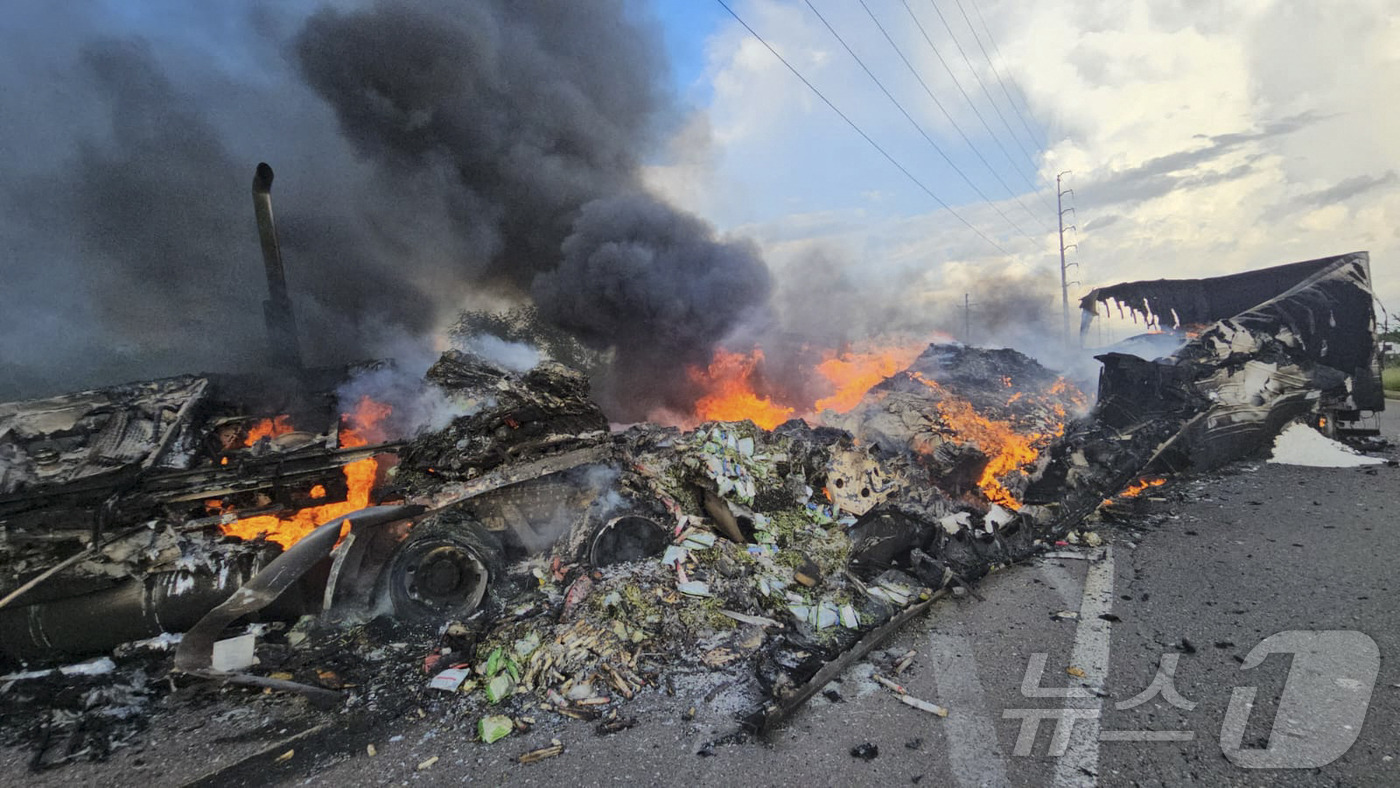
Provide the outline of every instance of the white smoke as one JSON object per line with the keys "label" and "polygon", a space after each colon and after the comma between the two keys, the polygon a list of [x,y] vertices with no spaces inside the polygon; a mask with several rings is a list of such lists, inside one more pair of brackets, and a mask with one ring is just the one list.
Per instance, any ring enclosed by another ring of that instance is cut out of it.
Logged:
{"label": "white smoke", "polygon": [[462,349],[517,374],[527,372],[539,364],[542,356],[539,350],[528,344],[520,342],[511,342],[489,334],[478,334],[467,339],[461,343]]}

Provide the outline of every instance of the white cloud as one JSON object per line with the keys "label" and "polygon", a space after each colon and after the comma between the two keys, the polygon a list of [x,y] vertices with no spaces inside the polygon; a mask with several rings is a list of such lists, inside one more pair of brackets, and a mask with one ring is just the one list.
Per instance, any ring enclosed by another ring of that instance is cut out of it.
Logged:
{"label": "white cloud", "polygon": [[[1342,4],[1279,0],[1040,0],[979,0],[1001,56],[996,67],[1023,89],[1031,116],[1049,142],[1038,164],[1041,184],[1071,168],[1085,287],[1128,279],[1212,275],[1367,248],[1382,302],[1400,308],[1400,286],[1393,261],[1400,253],[1400,179],[1394,176],[1400,148],[1400,1],[1358,0]],[[709,42],[714,100],[707,113],[715,144],[708,174],[667,192],[722,226],[758,237],[779,269],[814,242],[839,249],[861,270],[902,284],[890,298],[932,299],[965,287],[967,270],[1052,268],[1057,261],[1053,234],[1036,235],[1040,248],[1017,236],[986,203],[957,206],[967,219],[1013,253],[1009,261],[958,223],[879,156],[738,25],[728,25]],[[810,79],[937,193],[957,193],[953,178],[800,1],[749,0],[738,10]],[[816,2],[902,101],[950,152],[965,149],[855,3]],[[981,126],[911,25],[900,2],[871,4],[966,132]],[[975,84],[923,0],[909,1],[967,89]],[[997,99],[1000,90],[970,36],[961,41]],[[984,134],[970,133],[989,160],[1006,164]],[[978,90],[971,91],[989,122],[1011,144]],[[1043,211],[1042,195],[1020,194],[1023,204]],[[1029,221],[1011,199],[1002,199],[1001,210]],[[968,174],[987,184],[979,163],[964,163]],[[1052,223],[1053,213],[1045,210],[1039,227]]]}

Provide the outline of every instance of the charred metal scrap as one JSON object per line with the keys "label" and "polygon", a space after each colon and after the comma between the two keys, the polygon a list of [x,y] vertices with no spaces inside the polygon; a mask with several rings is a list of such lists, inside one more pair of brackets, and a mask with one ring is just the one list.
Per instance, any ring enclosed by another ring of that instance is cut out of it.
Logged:
{"label": "charred metal scrap", "polygon": [[[15,660],[99,652],[125,641],[185,630],[250,578],[278,553],[277,544],[224,537],[221,528],[241,517],[287,514],[322,502],[347,499],[345,466],[395,447],[353,440],[334,405],[334,387],[349,373],[345,369],[310,371],[290,382],[234,376],[187,376],[0,405],[0,589],[0,654]],[[295,616],[309,607],[288,597],[281,614]]]}
{"label": "charred metal scrap", "polygon": [[1094,412],[1072,426],[1066,439],[1056,445],[1044,474],[1028,492],[1029,502],[1061,504],[1058,523],[1073,523],[1096,507],[1105,490],[1118,490],[1140,475],[1210,469],[1260,450],[1290,421],[1311,413],[1327,428],[1358,420],[1362,412],[1384,410],[1368,253],[1359,252],[1214,279],[1125,283],[1093,291],[1081,302],[1086,328],[1101,303],[1115,302],[1144,317],[1149,325],[1181,333],[1182,345],[1168,356],[1151,360],[1120,352],[1098,356],[1103,365]]}

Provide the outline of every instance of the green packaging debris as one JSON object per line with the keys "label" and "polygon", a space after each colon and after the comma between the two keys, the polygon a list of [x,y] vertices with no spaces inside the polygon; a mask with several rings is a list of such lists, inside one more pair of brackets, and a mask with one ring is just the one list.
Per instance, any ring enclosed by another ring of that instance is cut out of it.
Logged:
{"label": "green packaging debris", "polygon": [[493,704],[498,703],[514,694],[516,687],[516,680],[505,672],[491,679],[486,685],[485,694],[488,701]]}
{"label": "green packaging debris", "polygon": [[493,743],[509,735],[514,728],[514,724],[510,717],[502,715],[493,715],[481,719],[478,724],[478,736],[483,743]]}

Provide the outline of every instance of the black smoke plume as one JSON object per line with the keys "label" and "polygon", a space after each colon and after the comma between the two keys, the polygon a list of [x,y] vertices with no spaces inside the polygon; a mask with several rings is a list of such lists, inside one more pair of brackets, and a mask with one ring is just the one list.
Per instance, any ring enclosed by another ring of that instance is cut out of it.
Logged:
{"label": "black smoke plume", "polygon": [[745,241],[717,242],[711,228],[693,216],[682,214],[645,193],[636,192],[587,203],[563,245],[564,260],[556,270],[538,275],[534,284],[535,301],[544,315],[592,346],[616,350],[613,373],[602,393],[613,406],[610,415],[623,420],[643,420],[657,405],[684,410],[694,401],[685,367],[706,365],[712,348],[736,327],[755,318],[768,299],[772,283],[755,245]]}
{"label": "black smoke plume", "polygon": [[248,191],[254,164],[269,160],[279,173],[273,199],[304,347],[311,362],[333,363],[380,353],[403,337],[443,327],[465,306],[518,303],[538,295],[541,314],[616,358],[610,389],[640,410],[640,397],[675,398],[674,387],[645,381],[684,380],[683,365],[704,358],[725,333],[763,306],[769,274],[750,245],[717,240],[705,225],[642,193],[638,166],[653,153],[673,114],[658,33],[636,4],[622,0],[382,0],[370,3],[263,3],[178,4],[179,15],[150,14],[151,29],[125,36],[74,4],[23,4],[0,34],[0,86],[14,109],[0,120],[0,147],[11,175],[0,180],[0,268],[10,305],[0,312],[1,397],[180,372],[258,368],[265,356],[260,303],[265,295]]}

